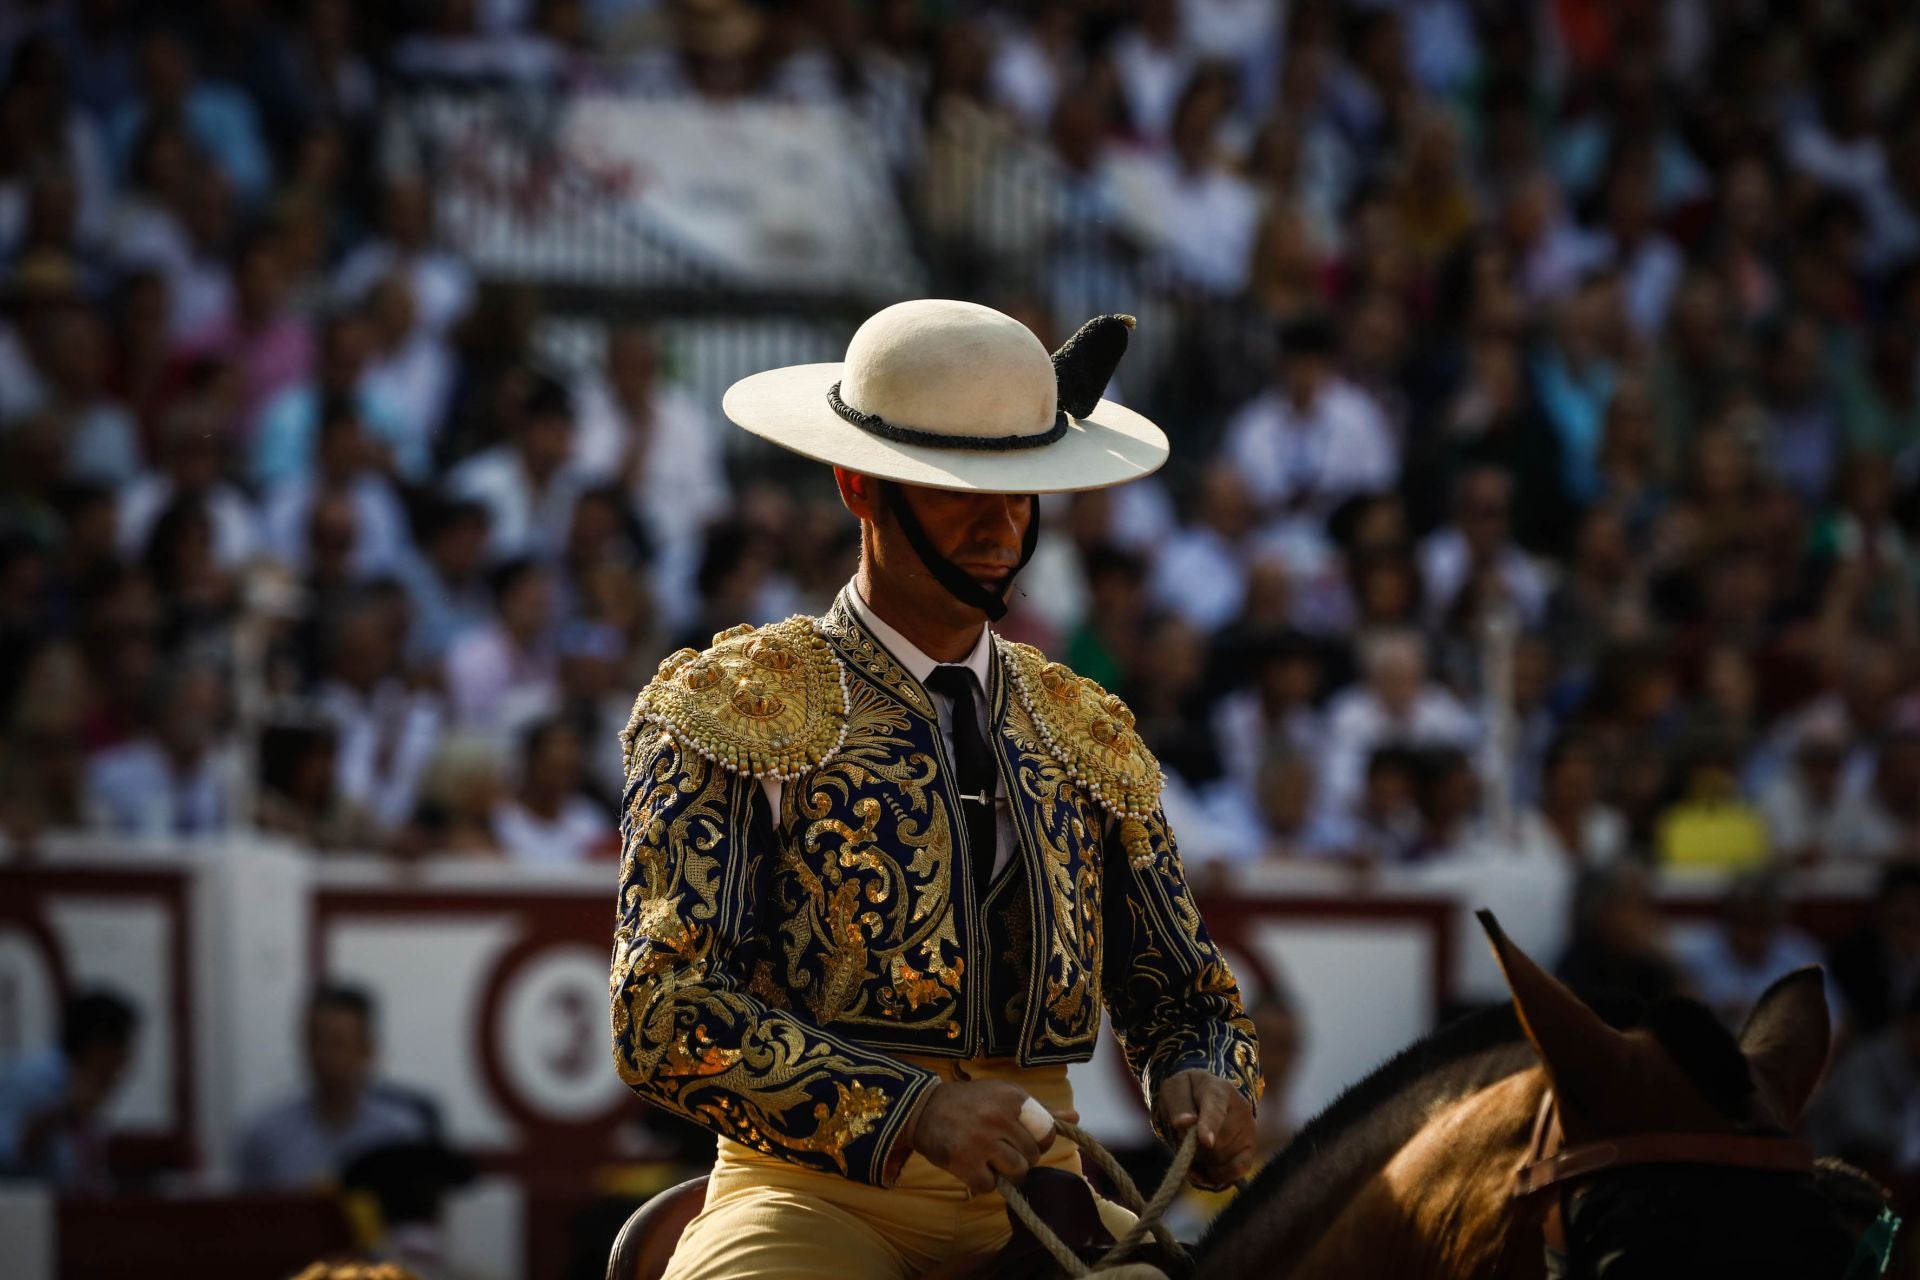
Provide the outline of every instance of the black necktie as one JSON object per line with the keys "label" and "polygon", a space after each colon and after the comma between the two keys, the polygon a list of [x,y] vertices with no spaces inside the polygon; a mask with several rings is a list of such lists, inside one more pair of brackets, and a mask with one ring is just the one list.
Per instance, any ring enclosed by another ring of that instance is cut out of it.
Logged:
{"label": "black necktie", "polygon": [[938,665],[924,682],[929,690],[948,699],[952,704],[953,752],[956,781],[960,792],[968,839],[970,865],[977,893],[983,893],[993,873],[997,840],[997,827],[994,800],[997,789],[997,774],[989,748],[979,724],[974,696],[976,681],[970,669],[956,665]]}

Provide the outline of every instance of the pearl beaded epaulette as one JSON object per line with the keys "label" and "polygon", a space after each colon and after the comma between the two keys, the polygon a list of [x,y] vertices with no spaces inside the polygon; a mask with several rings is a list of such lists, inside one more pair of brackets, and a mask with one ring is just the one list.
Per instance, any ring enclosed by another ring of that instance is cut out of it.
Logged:
{"label": "pearl beaded epaulette", "polygon": [[841,672],[841,684],[843,713],[835,742],[816,759],[805,756],[781,758],[778,768],[760,762],[755,751],[731,752],[718,750],[685,734],[664,718],[644,712],[639,717],[642,722],[653,725],[683,748],[737,775],[760,779],[775,779],[785,782],[794,781],[807,771],[817,767],[836,754],[844,747],[847,731],[844,709],[849,692],[844,671]]}
{"label": "pearl beaded epaulette", "polygon": [[[842,750],[846,740],[851,702],[850,671],[820,634],[812,619],[799,615],[765,628],[739,627],[715,636],[715,646],[702,655],[686,649],[664,660],[656,678],[639,697],[633,722],[650,725],[683,749],[740,776],[791,782]],[[719,675],[691,688],[702,691],[736,688],[771,705],[766,713],[706,706],[676,681],[693,679],[687,668],[699,662],[734,662],[735,680]],[[790,734],[759,741],[749,732],[732,732],[756,724],[755,716],[777,717],[795,696],[801,699],[802,730],[815,713],[827,724],[817,724],[808,742]],[[808,690],[829,664],[837,681],[838,706],[817,707],[824,699]],[[760,642],[768,643],[778,664],[738,677],[739,668],[754,660]],[[677,702],[687,721],[710,726],[701,733],[655,704],[661,700]],[[772,691],[747,681],[764,674],[777,683]],[[798,655],[798,672],[790,646],[797,643],[810,652]],[[831,741],[822,741],[829,726],[833,729]]]}
{"label": "pearl beaded epaulette", "polygon": [[1039,693],[1032,687],[1025,663],[1017,651],[1008,653],[1006,668],[1012,675],[1014,691],[1049,751],[1071,778],[1087,788],[1090,795],[1115,819],[1148,822],[1157,808],[1164,775],[1156,766],[1151,780],[1136,781],[1110,774],[1104,780],[1088,771],[1086,756],[1071,743],[1062,741]]}

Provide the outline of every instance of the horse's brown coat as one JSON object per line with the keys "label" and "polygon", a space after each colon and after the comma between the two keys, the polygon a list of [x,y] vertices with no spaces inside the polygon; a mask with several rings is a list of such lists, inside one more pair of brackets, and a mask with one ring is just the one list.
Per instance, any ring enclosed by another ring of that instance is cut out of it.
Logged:
{"label": "horse's brown coat", "polygon": [[1283,1273],[1298,1280],[1390,1274],[1410,1280],[1454,1280],[1458,1277],[1502,1275],[1520,1280],[1540,1275],[1538,1250],[1517,1251],[1516,1266],[1496,1271],[1513,1208],[1509,1182],[1497,1172],[1514,1170],[1525,1150],[1531,1122],[1546,1084],[1545,1072],[1533,1067],[1443,1108],[1363,1189],[1295,1268]]}
{"label": "horse's brown coat", "polygon": [[[1427,1094],[1433,1105],[1423,1124],[1396,1116],[1383,1126],[1398,1148],[1380,1153],[1372,1169],[1342,1169],[1333,1150],[1305,1161],[1295,1180],[1312,1177],[1316,1160],[1350,1175],[1350,1190],[1321,1213],[1298,1213],[1313,1195],[1292,1195],[1282,1221],[1263,1231],[1242,1219],[1204,1259],[1203,1275],[1273,1277],[1277,1280],[1345,1280],[1349,1277],[1391,1276],[1415,1280],[1538,1280],[1545,1271],[1536,1209],[1514,1200],[1513,1189],[1546,1088],[1553,1087],[1569,1143],[1644,1133],[1730,1133],[1749,1125],[1789,1129],[1797,1122],[1827,1060],[1830,1031],[1822,986],[1816,969],[1785,978],[1765,995],[1739,1040],[1755,1090],[1738,1115],[1714,1104],[1650,1031],[1616,1031],[1508,940],[1488,915],[1482,919],[1506,975],[1534,1063],[1516,1062],[1498,1078],[1469,1089]],[[1491,1065],[1506,1061],[1494,1050],[1480,1056]],[[1362,1147],[1382,1135],[1356,1136]]]}

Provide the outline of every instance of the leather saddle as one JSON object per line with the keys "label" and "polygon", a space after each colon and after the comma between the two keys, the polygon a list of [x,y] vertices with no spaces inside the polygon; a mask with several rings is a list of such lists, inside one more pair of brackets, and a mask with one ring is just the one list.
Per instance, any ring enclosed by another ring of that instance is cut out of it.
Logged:
{"label": "leather saddle", "polygon": [[[660,1280],[684,1230],[704,1206],[708,1178],[702,1175],[655,1194],[632,1213],[614,1240],[605,1280]],[[1065,1170],[1041,1167],[1030,1171],[1020,1188],[1043,1221],[1085,1260],[1093,1261],[1115,1243],[1101,1221],[1091,1188],[1084,1178]],[[1000,1251],[987,1257],[955,1260],[926,1273],[920,1280],[970,1280],[974,1277],[993,1277],[1008,1280],[1038,1280],[1058,1274],[1058,1265],[1015,1215],[1009,1214],[1013,1237]]]}

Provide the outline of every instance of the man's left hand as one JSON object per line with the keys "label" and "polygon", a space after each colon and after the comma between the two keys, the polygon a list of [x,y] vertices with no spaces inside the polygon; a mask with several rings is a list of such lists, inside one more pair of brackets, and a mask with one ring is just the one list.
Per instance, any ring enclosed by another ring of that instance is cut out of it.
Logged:
{"label": "man's left hand", "polygon": [[1191,1128],[1198,1124],[1200,1137],[1189,1180],[1204,1189],[1217,1190],[1230,1186],[1252,1170],[1255,1142],[1254,1112],[1245,1097],[1228,1081],[1198,1068],[1177,1073],[1162,1084],[1156,1104],[1161,1130],[1179,1140]]}

